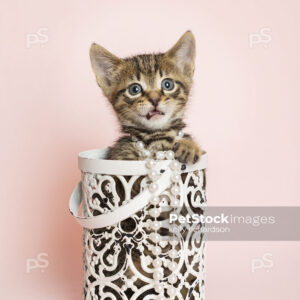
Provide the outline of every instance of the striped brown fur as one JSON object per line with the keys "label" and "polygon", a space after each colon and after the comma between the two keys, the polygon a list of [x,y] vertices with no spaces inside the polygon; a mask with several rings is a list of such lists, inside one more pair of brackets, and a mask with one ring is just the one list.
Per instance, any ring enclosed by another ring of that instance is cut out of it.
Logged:
{"label": "striped brown fur", "polygon": [[91,45],[90,54],[92,65],[97,81],[105,96],[109,99],[120,122],[122,130],[125,135],[119,139],[111,149],[108,159],[127,160],[137,160],[141,158],[130,136],[134,136],[144,142],[147,149],[153,151],[173,149],[178,160],[184,163],[194,163],[201,157],[201,150],[188,134],[181,140],[175,140],[176,134],[185,127],[183,117],[192,83],[194,69],[195,51],[195,42],[193,34],[188,30],[168,52],[156,54],[144,54],[122,59],[115,56],[102,47],[96,44]]}

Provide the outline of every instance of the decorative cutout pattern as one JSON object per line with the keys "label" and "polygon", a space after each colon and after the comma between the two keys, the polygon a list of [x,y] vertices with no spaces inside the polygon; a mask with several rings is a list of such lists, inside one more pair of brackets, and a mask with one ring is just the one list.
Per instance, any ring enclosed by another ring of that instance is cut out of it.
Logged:
{"label": "decorative cutout pattern", "polygon": [[[160,229],[155,232],[160,235],[158,243],[153,240],[158,237],[153,236],[154,230],[150,226],[154,219],[148,212],[154,207],[151,203],[142,210],[116,225],[104,228],[91,230],[84,229],[83,239],[84,245],[84,300],[127,300],[177,299],[204,300],[205,272],[205,242],[203,236],[199,231],[201,224],[185,224],[184,228],[169,226],[169,214],[173,212],[182,216],[203,213],[206,205],[205,184],[205,169],[187,173],[182,173],[179,183],[181,193],[179,198],[180,204],[175,208],[169,205],[173,196],[169,189],[165,191],[159,196],[160,201],[158,206],[161,212],[157,219],[160,223]],[[144,176],[124,176],[82,173],[83,203],[83,215],[88,217],[106,213],[124,204],[148,186],[150,180]],[[155,290],[153,276],[159,276],[154,273],[160,266],[160,281],[164,288],[160,296]],[[159,244],[160,254],[154,256],[152,248]],[[174,296],[170,296],[173,292]]]}

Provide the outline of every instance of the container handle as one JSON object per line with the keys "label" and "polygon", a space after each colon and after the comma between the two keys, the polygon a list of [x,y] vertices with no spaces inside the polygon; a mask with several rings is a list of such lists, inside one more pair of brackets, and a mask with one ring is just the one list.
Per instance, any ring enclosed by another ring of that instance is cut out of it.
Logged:
{"label": "container handle", "polygon": [[156,182],[158,186],[158,190],[154,193],[149,191],[149,188],[147,188],[136,196],[129,202],[117,208],[113,211],[103,214],[91,217],[84,217],[78,215],[79,210],[82,200],[82,185],[80,181],[73,191],[70,198],[69,205],[69,209],[71,213],[77,221],[81,226],[88,229],[92,229],[101,228],[113,225],[128,218],[142,209],[147,206],[152,197],[160,194],[166,190],[170,186],[171,182],[171,178],[172,172],[169,167],[165,171]]}

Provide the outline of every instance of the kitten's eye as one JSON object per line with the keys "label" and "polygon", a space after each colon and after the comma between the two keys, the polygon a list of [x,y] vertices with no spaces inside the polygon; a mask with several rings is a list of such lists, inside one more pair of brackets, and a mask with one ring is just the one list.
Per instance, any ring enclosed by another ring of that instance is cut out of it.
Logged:
{"label": "kitten's eye", "polygon": [[134,84],[130,85],[128,90],[131,95],[136,95],[140,93],[141,93],[142,89],[142,87],[138,84]]}
{"label": "kitten's eye", "polygon": [[163,89],[169,91],[171,91],[174,87],[174,83],[172,79],[164,79],[161,84],[162,88]]}

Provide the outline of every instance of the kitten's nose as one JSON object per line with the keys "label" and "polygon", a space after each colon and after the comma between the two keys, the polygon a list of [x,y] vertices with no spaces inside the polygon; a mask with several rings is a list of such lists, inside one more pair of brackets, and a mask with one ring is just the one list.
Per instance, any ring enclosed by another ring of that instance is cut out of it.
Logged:
{"label": "kitten's nose", "polygon": [[148,96],[149,96],[149,101],[156,107],[158,104],[160,100],[160,97],[159,93],[155,92],[150,92]]}

